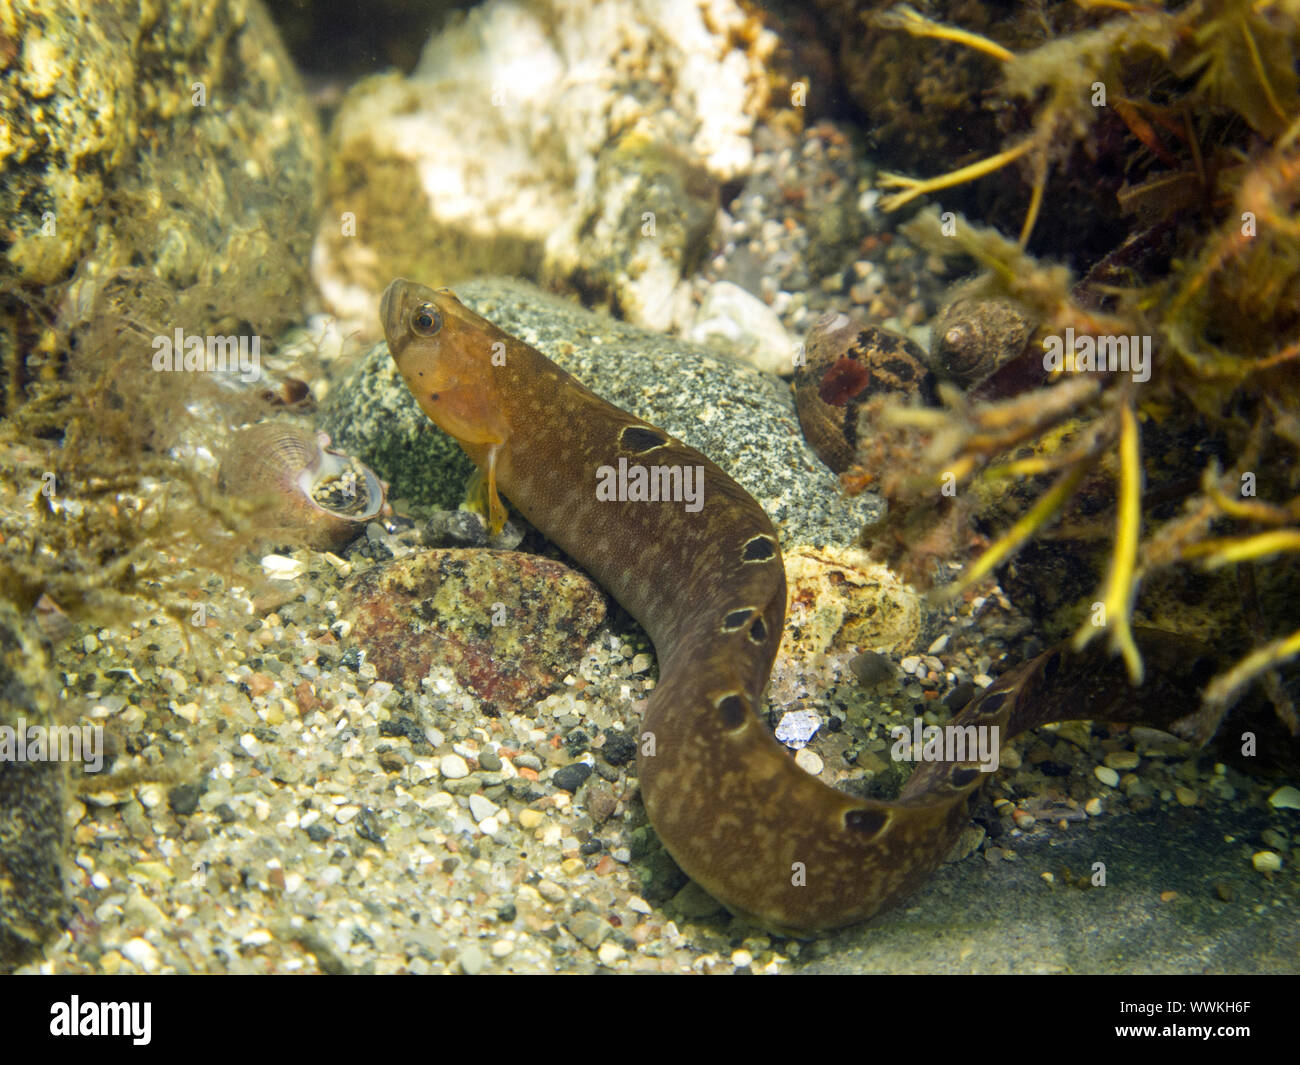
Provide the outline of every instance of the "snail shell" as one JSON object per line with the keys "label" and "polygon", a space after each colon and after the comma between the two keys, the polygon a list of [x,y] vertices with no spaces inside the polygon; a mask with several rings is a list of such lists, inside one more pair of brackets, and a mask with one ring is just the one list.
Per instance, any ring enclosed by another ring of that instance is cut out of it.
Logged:
{"label": "snail shell", "polygon": [[795,374],[796,405],[804,437],[827,466],[837,473],[849,468],[856,457],[861,409],[867,400],[887,392],[910,397],[919,395],[927,402],[933,401],[933,383],[921,348],[906,337],[883,328],[864,324],[840,312],[831,312],[816,320],[806,339],[806,358]]}
{"label": "snail shell", "polygon": [[328,447],[329,436],[298,425],[267,421],[234,432],[219,473],[219,484],[224,492],[267,501],[272,536],[294,544],[335,551],[345,546],[385,509],[384,484],[362,463]]}
{"label": "snail shell", "polygon": [[987,298],[963,297],[952,301],[936,318],[932,331],[932,367],[937,376],[954,382],[964,389],[972,389],[986,381],[1004,365],[1021,353],[1035,325],[1018,306],[1006,300]]}

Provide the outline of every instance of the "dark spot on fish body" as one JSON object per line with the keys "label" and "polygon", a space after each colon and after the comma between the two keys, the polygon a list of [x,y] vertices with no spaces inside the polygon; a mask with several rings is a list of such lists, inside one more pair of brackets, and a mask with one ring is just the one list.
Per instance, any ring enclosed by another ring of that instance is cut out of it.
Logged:
{"label": "dark spot on fish body", "polygon": [[744,701],[739,695],[732,694],[723,698],[717,705],[724,730],[731,730],[736,729],[746,721],[747,707]]}
{"label": "dark spot on fish body", "polygon": [[1191,669],[1192,682],[1198,690],[1203,687],[1215,673],[1217,668],[1216,663],[1210,655],[1200,655],[1193,663]]}
{"label": "dark spot on fish body", "polygon": [[620,435],[620,445],[630,452],[639,454],[664,446],[667,442],[667,438],[661,433],[651,428],[636,425],[624,427]]}
{"label": "dark spot on fish body", "polygon": [[1008,695],[1007,691],[996,691],[978,701],[972,711],[980,715],[989,716],[997,713],[1002,707]]}
{"label": "dark spot on fish body", "polygon": [[722,628],[722,632],[730,632],[737,631],[751,616],[753,612],[752,608],[747,607],[729,612],[723,619]]}
{"label": "dark spot on fish body", "polygon": [[844,816],[845,827],[850,830],[868,836],[874,836],[883,829],[888,820],[888,815],[886,811],[875,809],[855,809],[847,812]]}

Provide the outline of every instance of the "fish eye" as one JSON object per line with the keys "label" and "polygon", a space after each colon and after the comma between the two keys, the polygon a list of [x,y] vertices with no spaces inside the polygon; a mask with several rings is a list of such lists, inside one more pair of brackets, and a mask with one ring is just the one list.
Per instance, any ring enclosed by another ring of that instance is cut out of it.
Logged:
{"label": "fish eye", "polygon": [[412,314],[411,323],[413,331],[422,336],[429,337],[434,335],[440,330],[442,323],[442,316],[433,304],[427,302],[418,306]]}

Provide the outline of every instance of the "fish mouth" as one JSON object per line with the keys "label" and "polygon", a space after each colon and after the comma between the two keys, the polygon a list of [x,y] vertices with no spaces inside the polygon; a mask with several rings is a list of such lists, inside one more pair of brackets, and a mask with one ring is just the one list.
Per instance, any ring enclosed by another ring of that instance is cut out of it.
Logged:
{"label": "fish mouth", "polygon": [[403,291],[411,284],[403,278],[396,278],[388,285],[381,298],[379,317],[391,353],[395,340],[402,336],[401,324],[404,300],[402,298]]}

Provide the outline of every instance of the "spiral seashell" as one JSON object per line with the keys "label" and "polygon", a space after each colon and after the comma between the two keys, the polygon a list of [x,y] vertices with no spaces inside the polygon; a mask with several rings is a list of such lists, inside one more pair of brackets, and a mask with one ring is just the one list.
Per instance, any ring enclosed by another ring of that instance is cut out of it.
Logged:
{"label": "spiral seashell", "polygon": [[868,399],[884,393],[918,396],[928,402],[933,398],[932,380],[920,348],[910,340],[889,330],[865,324],[839,312],[830,312],[817,320],[806,337],[806,358],[795,374],[796,408],[805,438],[825,464],[834,472],[842,472],[853,463],[857,450],[861,409]]}
{"label": "spiral seashell", "polygon": [[281,538],[284,542],[332,551],[342,549],[385,509],[385,485],[362,463],[329,447],[329,435],[287,423],[266,421],[234,432],[219,473],[219,485],[225,492],[268,501],[269,536]]}
{"label": "spiral seashell", "polygon": [[975,389],[1021,352],[1035,325],[1018,306],[1008,301],[999,299],[963,297],[956,299],[941,311],[933,326],[931,367],[939,377],[952,381],[966,389]]}

